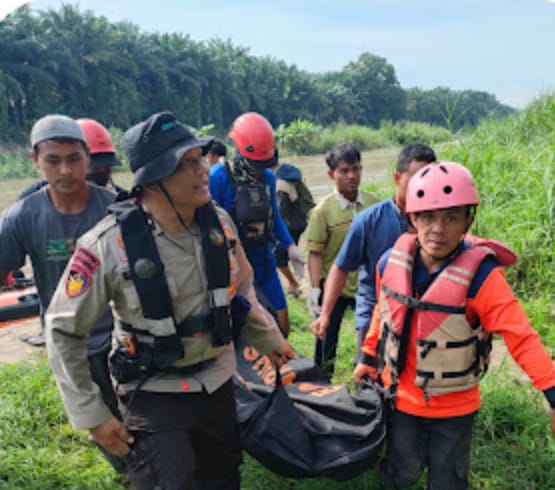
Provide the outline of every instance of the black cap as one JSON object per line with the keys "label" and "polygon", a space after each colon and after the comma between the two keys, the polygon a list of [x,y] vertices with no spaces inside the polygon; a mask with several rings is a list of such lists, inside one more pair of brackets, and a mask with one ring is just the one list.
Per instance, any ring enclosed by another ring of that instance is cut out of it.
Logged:
{"label": "black cap", "polygon": [[173,113],[169,112],[161,112],[152,115],[146,120],[132,127],[125,132],[121,140],[121,146],[125,152],[134,176],[134,186],[140,186],[154,183],[170,175],[175,171],[182,156],[191,149],[202,148],[204,155],[214,138],[197,138],[177,121]]}
{"label": "black cap", "polygon": [[107,153],[98,153],[90,154],[90,165],[92,168],[96,168],[108,166],[121,166],[121,161],[117,157],[115,153],[105,152]]}

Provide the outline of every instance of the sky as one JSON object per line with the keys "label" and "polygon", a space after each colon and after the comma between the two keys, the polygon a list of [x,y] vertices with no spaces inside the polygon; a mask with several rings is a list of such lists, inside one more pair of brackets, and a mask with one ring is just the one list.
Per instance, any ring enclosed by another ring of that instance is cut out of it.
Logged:
{"label": "sky", "polygon": [[[536,97],[555,89],[555,0],[244,0],[80,0],[68,2],[115,22],[125,20],[134,23],[147,32],[179,32],[199,41],[215,38],[229,40],[236,46],[247,47],[252,55],[273,57],[312,73],[338,71],[365,51],[384,58],[395,67],[402,88],[418,87],[430,89],[440,86],[458,90],[472,89],[492,93],[503,103],[522,109]],[[22,3],[29,3],[36,10],[59,9],[63,0],[1,0],[0,18]]]}

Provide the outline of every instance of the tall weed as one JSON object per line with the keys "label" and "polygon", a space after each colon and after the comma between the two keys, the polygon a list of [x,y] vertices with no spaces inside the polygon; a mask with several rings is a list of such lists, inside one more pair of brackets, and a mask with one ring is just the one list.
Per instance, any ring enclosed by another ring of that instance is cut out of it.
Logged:
{"label": "tall weed", "polygon": [[555,96],[537,101],[522,112],[502,121],[483,121],[473,133],[458,141],[444,145],[441,154],[442,158],[461,162],[470,168],[477,182],[481,200],[473,231],[482,236],[501,239],[519,254],[519,263],[507,271],[508,278],[519,295],[527,299],[542,296],[554,298],[555,284],[552,278],[552,272],[555,256],[555,151],[552,129],[555,125]]}
{"label": "tall weed", "polygon": [[28,154],[28,150],[21,148],[10,150],[3,150],[0,154],[0,180],[28,177],[38,177],[39,173]]}
{"label": "tall weed", "polygon": [[487,375],[481,385],[483,402],[474,430],[472,448],[471,475],[472,488],[477,489],[530,490],[542,490],[555,487],[555,467],[553,463],[555,451],[550,428],[550,418],[542,395],[533,389],[529,383],[523,383],[509,376],[503,366],[499,372]]}

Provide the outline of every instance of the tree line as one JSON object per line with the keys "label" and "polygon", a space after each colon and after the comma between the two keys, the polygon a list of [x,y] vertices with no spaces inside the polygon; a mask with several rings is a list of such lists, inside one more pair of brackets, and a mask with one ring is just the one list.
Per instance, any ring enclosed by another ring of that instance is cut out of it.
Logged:
{"label": "tree line", "polygon": [[143,33],[138,26],[128,22],[111,23],[107,18],[68,4],[59,9],[36,12],[25,5],[0,22],[0,141],[24,142],[34,121],[46,113],[62,113],[77,117],[91,117],[108,126],[126,128],[152,113],[164,109],[172,109],[182,121],[195,127],[213,124],[215,131],[223,133],[240,113],[251,110],[263,113],[276,127],[302,118],[324,126],[339,122],[377,127],[384,121],[411,120],[444,126],[454,130],[477,123],[480,118],[508,115],[513,109],[500,103],[489,93],[470,90],[456,91],[446,88],[427,90],[418,88],[402,89],[393,66],[384,58],[368,53],[347,64],[341,71],[313,74],[274,58],[252,56],[248,49],[220,39],[198,42],[183,33]]}

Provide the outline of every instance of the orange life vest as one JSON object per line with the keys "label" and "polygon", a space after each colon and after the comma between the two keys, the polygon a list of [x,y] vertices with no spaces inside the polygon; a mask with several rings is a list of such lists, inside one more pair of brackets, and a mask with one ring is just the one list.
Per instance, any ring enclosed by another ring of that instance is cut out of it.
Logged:
{"label": "orange life vest", "polygon": [[416,235],[406,233],[400,237],[394,245],[384,271],[380,294],[380,321],[382,328],[378,357],[384,360],[391,373],[393,385],[404,367],[409,328],[417,328],[417,352],[415,385],[422,388],[426,396],[465,390],[477,384],[487,369],[489,354],[491,347],[491,335],[480,326],[478,319],[467,318],[466,303],[469,288],[475,274],[483,260],[489,256],[496,256],[494,251],[486,246],[487,241],[483,240],[479,246],[471,246],[463,251],[442,270],[421,298],[415,298],[412,290],[413,268],[417,250]]}

